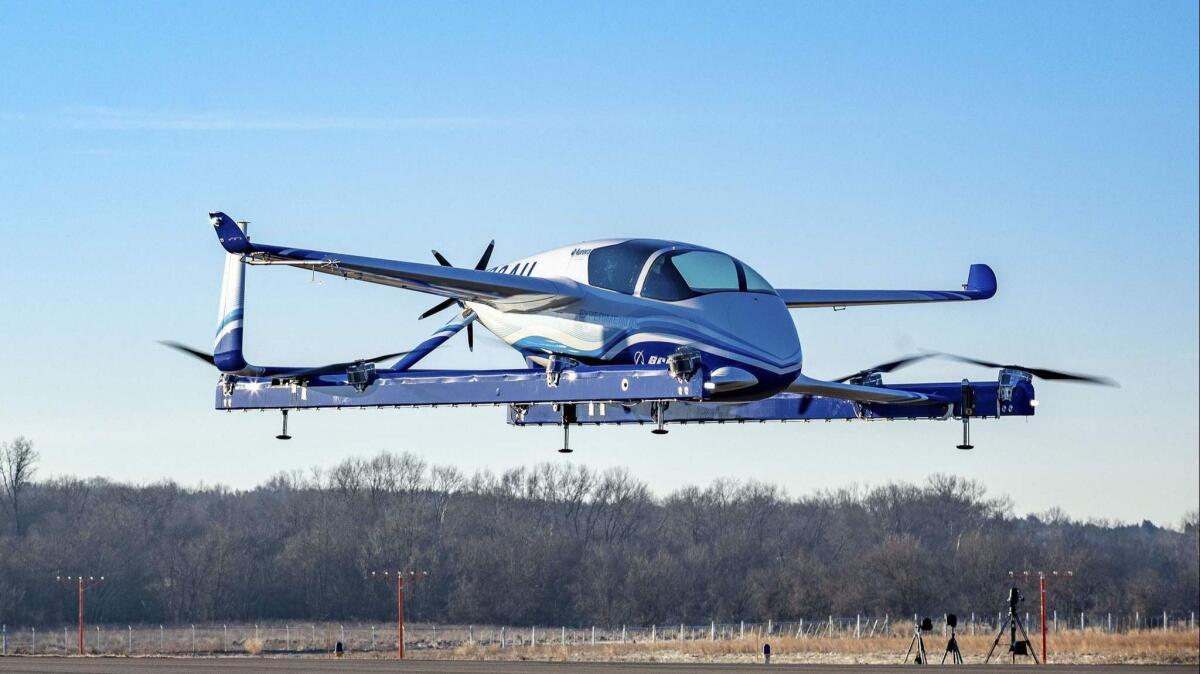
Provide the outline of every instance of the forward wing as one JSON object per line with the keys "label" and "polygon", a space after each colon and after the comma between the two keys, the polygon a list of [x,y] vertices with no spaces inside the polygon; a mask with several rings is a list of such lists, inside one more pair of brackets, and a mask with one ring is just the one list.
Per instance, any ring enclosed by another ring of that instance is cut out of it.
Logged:
{"label": "forward wing", "polygon": [[839,290],[817,289],[778,289],[778,293],[789,308],[839,307],[872,305],[981,300],[989,299],[995,294],[997,287],[996,277],[992,269],[986,264],[975,264],[970,267],[968,280],[961,291],[909,290]]}
{"label": "forward wing", "polygon": [[823,397],[864,402],[891,404],[906,404],[931,402],[930,398],[924,394],[889,388],[854,385],[814,379],[801,374],[787,389],[788,393],[804,394]]}
{"label": "forward wing", "polygon": [[302,267],[317,272],[495,306],[506,311],[528,311],[571,302],[579,297],[578,289],[571,280],[563,279],[550,279],[359,256],[307,249],[252,243],[233,220],[226,213],[216,212],[209,214],[219,240],[227,252],[243,255],[249,264],[276,264]]}

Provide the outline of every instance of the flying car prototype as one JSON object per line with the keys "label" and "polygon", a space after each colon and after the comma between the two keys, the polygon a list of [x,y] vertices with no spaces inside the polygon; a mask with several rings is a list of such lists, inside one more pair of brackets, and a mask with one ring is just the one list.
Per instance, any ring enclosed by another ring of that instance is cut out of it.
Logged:
{"label": "flying car prototype", "polygon": [[[878,365],[832,381],[808,377],[790,309],[985,300],[997,292],[996,276],[988,265],[973,264],[961,291],[777,289],[743,261],[707,247],[650,238],[592,241],[558,248],[491,267],[492,241],[472,269],[455,267],[436,250],[434,265],[251,242],[245,224],[216,211],[209,218],[226,256],[214,350],[209,354],[171,341],[165,344],[212,364],[221,372],[215,397],[217,410],[281,410],[284,418],[280,439],[287,439],[287,413],[294,409],[472,405],[507,405],[509,424],[563,426],[563,452],[569,452],[569,427],[580,424],[650,424],[661,435],[667,424],[856,419],[961,419],[963,449],[970,449],[969,419],[1034,414],[1034,378],[1112,384],[1102,378],[927,352]],[[245,267],[275,264],[412,290],[445,298],[419,318],[454,308],[453,318],[411,350],[313,367],[253,365],[243,355]],[[424,357],[465,328],[470,348],[476,322],[522,354],[525,368],[478,370],[413,370]],[[929,357],[945,357],[1000,370],[996,380],[941,383],[883,384],[882,375]],[[390,368],[379,364],[398,358]]]}

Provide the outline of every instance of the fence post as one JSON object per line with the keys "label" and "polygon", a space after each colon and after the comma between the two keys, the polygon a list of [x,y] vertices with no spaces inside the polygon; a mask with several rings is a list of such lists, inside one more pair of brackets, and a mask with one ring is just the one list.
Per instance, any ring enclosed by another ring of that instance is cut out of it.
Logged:
{"label": "fence post", "polygon": [[856,614],[856,620],[855,639],[861,639],[861,614]]}
{"label": "fence post", "polygon": [[7,635],[6,624],[0,627],[0,634],[2,634],[2,647],[0,647],[0,655],[7,655]]}
{"label": "fence post", "polygon": [[564,627],[563,625],[561,628],[561,639],[560,637],[561,645],[565,648],[566,644],[565,625]]}
{"label": "fence post", "polygon": [[828,618],[828,635],[831,639],[833,635],[833,622],[831,614]]}
{"label": "fence post", "polygon": [[223,639],[222,652],[228,652],[228,637],[227,624],[223,624]]}
{"label": "fence post", "polygon": [[160,655],[163,651],[164,645],[164,627],[160,623],[160,640],[159,651]]}
{"label": "fence post", "polygon": [[682,622],[680,625],[679,634],[679,639],[681,642],[685,640],[684,626]]}
{"label": "fence post", "polygon": [[64,633],[63,646],[64,650],[64,654],[69,653],[69,648],[68,631],[65,626],[63,632]]}
{"label": "fence post", "polygon": [[36,628],[31,628],[32,640],[31,654],[36,655]]}
{"label": "fence post", "polygon": [[311,627],[311,633],[310,650],[315,650],[315,623]]}
{"label": "fence post", "polygon": [[[343,647],[346,644],[345,637],[344,625],[339,624],[339,632],[340,636],[339,641],[343,642]],[[257,624],[256,626],[256,635],[257,633]],[[435,642],[436,640],[436,632],[435,634]]]}
{"label": "fence post", "polygon": [[624,644],[626,643],[627,630],[625,625],[623,623],[622,627],[621,638],[621,643]]}
{"label": "fence post", "polygon": [[1113,630],[1112,623],[1112,615],[1110,611],[1107,615],[1107,630],[1110,634]]}
{"label": "fence post", "polygon": [[101,628],[98,624],[96,627],[96,640],[95,651],[98,655],[101,651]]}
{"label": "fence post", "polygon": [[[289,652],[291,651],[290,640],[290,624],[285,625],[285,650]],[[373,625],[372,630],[372,650],[374,650],[374,645],[375,641],[374,632],[375,629]]]}
{"label": "fence post", "polygon": [[1085,627],[1085,622],[1084,613],[1085,612],[1081,611],[1080,616],[1080,628],[1081,632],[1084,631]]}
{"label": "fence post", "polygon": [[714,619],[711,623],[710,628],[710,641],[715,641],[715,621]]}
{"label": "fence post", "polygon": [[656,643],[656,625],[652,624],[651,637],[651,642],[652,644]]}
{"label": "fence post", "polygon": [[595,647],[596,641],[596,629],[594,625],[591,628],[591,645]]}
{"label": "fence post", "polygon": [[531,628],[531,639],[530,646],[536,646],[536,625]]}
{"label": "fence post", "polygon": [[127,625],[128,636],[127,655],[132,656],[132,629],[130,625]]}
{"label": "fence post", "polygon": [[805,621],[801,617],[797,631],[797,637],[804,636],[803,626]]}
{"label": "fence post", "polygon": [[1140,631],[1140,612],[1136,611],[1135,612],[1134,627],[1134,631]]}
{"label": "fence post", "polygon": [[474,645],[473,625],[470,625],[469,628],[468,641],[469,645]]}
{"label": "fence post", "polygon": [[1056,635],[1058,631],[1057,611],[1055,609],[1053,612],[1053,630]]}
{"label": "fence post", "polygon": [[194,624],[191,625],[192,637],[192,646],[191,650],[194,657],[196,653],[196,633]]}
{"label": "fence post", "polygon": [[502,626],[500,632],[501,648],[503,649],[505,646],[506,637],[505,632],[506,628]]}

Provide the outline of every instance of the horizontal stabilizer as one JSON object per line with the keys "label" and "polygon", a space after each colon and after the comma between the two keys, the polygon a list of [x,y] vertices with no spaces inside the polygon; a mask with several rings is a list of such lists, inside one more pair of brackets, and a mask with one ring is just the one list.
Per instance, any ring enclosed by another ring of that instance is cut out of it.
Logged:
{"label": "horizontal stabilizer", "polygon": [[967,282],[961,291],[913,290],[861,290],[811,289],[778,289],[778,294],[789,308],[846,307],[853,306],[983,300],[993,297],[997,289],[996,275],[987,264],[973,264],[970,268]]}

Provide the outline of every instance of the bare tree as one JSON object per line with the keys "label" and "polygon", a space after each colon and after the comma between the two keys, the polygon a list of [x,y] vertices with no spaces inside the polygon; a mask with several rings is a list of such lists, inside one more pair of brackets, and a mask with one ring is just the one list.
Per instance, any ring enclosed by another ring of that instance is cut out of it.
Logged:
{"label": "bare tree", "polygon": [[10,442],[0,443],[0,483],[12,517],[17,536],[25,536],[25,525],[21,508],[23,495],[29,486],[36,471],[36,463],[39,458],[31,440],[20,436]]}

